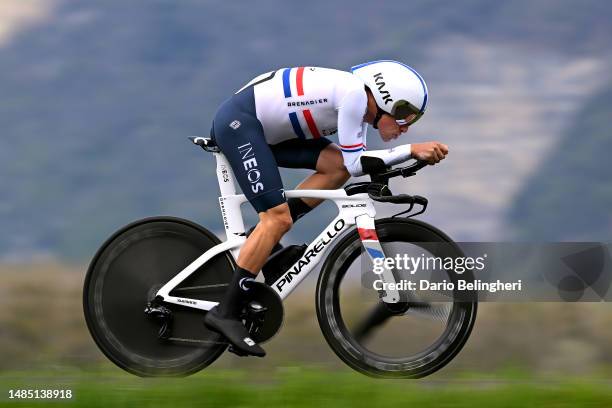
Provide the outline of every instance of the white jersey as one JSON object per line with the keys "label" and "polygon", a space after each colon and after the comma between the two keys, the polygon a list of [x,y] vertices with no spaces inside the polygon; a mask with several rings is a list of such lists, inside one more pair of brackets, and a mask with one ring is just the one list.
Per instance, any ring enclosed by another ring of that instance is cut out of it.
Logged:
{"label": "white jersey", "polygon": [[299,67],[295,68],[286,68],[260,75],[248,83],[245,87],[254,84],[256,114],[263,127],[266,140],[269,144],[276,144],[292,138],[311,139],[338,134],[339,145],[342,150],[346,167],[351,163],[357,161],[366,144],[367,124],[363,120],[367,107],[367,97],[363,82],[351,73],[338,70],[315,67]]}
{"label": "white jersey", "polygon": [[338,134],[338,144],[342,152],[345,166],[350,173],[355,176],[363,174],[359,158],[366,149],[367,124],[363,121],[367,110],[367,96],[364,84],[359,78],[348,72],[332,69],[316,67],[296,67],[280,69],[263,74],[253,79],[236,93],[249,86],[253,86],[255,100],[256,116],[262,125],[267,143],[273,145],[293,138],[312,139]]}

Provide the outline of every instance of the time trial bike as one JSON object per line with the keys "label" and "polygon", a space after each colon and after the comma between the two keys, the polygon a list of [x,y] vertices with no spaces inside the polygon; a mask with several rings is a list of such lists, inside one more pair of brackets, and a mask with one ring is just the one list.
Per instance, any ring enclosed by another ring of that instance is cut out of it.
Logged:
{"label": "time trial bike", "polygon": [[[378,259],[412,252],[425,253],[440,257],[463,257],[461,249],[442,231],[412,217],[425,211],[428,202],[423,196],[391,193],[388,182],[394,177],[412,177],[427,164],[420,161],[404,167],[391,168],[379,159],[362,157],[362,165],[370,181],[354,183],[337,190],[286,190],[286,197],[319,198],[334,201],[339,213],[311,244],[287,246],[271,255],[262,270],[264,279],[252,284],[242,317],[252,339],[259,343],[267,341],[279,331],[284,316],[283,301],[322,262],[316,288],[316,312],[323,336],[338,357],[355,370],[374,377],[417,378],[427,376],[448,364],[464,346],[474,325],[477,309],[477,300],[455,297],[442,301],[409,291],[393,289],[393,283],[402,280],[401,272],[386,266],[376,277],[385,287],[376,289],[369,284],[374,262]],[[215,156],[220,194],[219,201],[226,237],[224,243],[206,228],[188,220],[167,216],[142,219],[125,226],[111,236],[96,253],[86,275],[83,293],[84,314],[91,335],[102,352],[119,367],[139,376],[176,376],[192,374],[208,366],[228,349],[229,343],[220,335],[203,326],[203,316],[220,301],[236,267],[235,261],[246,237],[240,205],[246,201],[245,195],[236,193],[233,173],[227,160],[211,138],[193,137],[192,142]],[[377,219],[374,202],[409,205],[408,209],[392,217]],[[458,275],[448,270],[444,279],[456,281]],[[474,279],[469,271],[462,274],[461,279]]]}

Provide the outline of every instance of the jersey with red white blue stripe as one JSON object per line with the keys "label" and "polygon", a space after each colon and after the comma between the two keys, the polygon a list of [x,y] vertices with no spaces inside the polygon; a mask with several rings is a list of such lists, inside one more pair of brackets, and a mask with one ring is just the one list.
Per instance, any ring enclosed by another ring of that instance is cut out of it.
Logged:
{"label": "jersey with red white blue stripe", "polygon": [[257,118],[261,122],[267,143],[273,145],[292,138],[313,139],[337,134],[345,165],[349,170],[358,167],[359,157],[366,148],[366,140],[367,124],[363,120],[367,107],[367,95],[362,81],[349,72],[319,67],[296,67],[281,69],[263,74],[250,81],[245,87],[253,86],[254,92]]}

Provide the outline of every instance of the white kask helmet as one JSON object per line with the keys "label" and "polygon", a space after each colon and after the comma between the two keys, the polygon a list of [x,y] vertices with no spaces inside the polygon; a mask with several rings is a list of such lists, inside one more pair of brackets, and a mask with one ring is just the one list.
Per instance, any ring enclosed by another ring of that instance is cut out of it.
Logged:
{"label": "white kask helmet", "polygon": [[374,127],[377,128],[377,123],[384,112],[393,116],[400,125],[409,125],[417,121],[424,113],[427,105],[428,95],[427,87],[422,77],[412,68],[400,62],[391,60],[379,60],[356,65],[351,68],[351,72],[363,81],[373,94],[378,108],[378,112],[374,121]]}

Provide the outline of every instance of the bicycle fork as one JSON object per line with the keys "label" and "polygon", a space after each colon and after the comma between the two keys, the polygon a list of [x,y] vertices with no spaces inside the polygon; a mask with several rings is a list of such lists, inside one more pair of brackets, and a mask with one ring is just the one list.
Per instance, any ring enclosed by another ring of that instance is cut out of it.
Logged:
{"label": "bicycle fork", "polygon": [[385,289],[379,290],[380,298],[386,303],[397,303],[401,300],[399,291],[394,287],[397,282],[393,269],[387,267],[384,262],[385,258],[384,251],[380,243],[376,232],[374,218],[367,214],[364,214],[356,217],[357,227],[360,239],[365,250],[374,265],[378,266],[383,269],[381,273],[371,272],[379,275]]}

